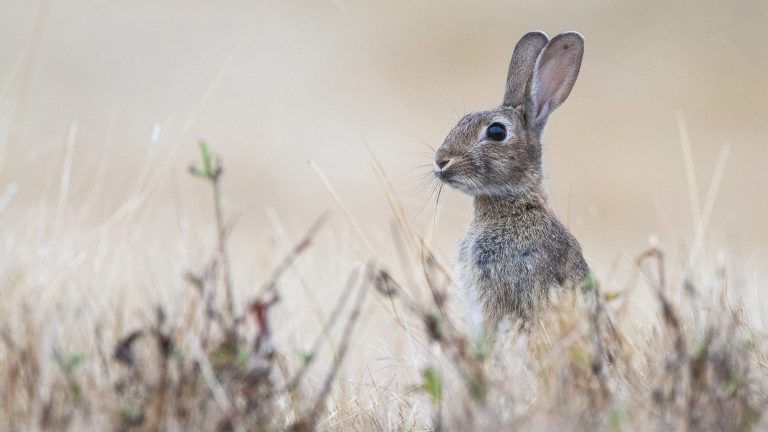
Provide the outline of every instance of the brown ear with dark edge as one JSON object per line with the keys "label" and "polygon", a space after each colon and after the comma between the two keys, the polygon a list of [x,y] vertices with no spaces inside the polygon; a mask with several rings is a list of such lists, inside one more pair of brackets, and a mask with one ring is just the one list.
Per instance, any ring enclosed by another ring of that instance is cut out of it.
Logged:
{"label": "brown ear with dark edge", "polygon": [[545,33],[538,31],[533,31],[524,35],[515,46],[509,66],[504,97],[502,106],[513,107],[519,106],[523,103],[525,98],[526,88],[530,80],[538,57],[543,48],[547,45],[548,39]]}
{"label": "brown ear with dark edge", "polygon": [[584,50],[584,39],[578,32],[566,32],[558,35],[551,40],[539,55],[534,68],[526,99],[526,111],[534,127],[543,127],[549,115],[566,100],[574,85],[579,73]]}

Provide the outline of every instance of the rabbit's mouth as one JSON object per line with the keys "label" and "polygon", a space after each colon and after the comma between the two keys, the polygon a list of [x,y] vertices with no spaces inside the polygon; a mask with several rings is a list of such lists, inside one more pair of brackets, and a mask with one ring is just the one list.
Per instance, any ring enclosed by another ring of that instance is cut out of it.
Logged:
{"label": "rabbit's mouth", "polygon": [[434,169],[433,172],[437,179],[441,182],[452,186],[457,187],[459,183],[457,180],[455,173],[444,169]]}
{"label": "rabbit's mouth", "polygon": [[510,184],[504,185],[496,185],[487,183],[469,175],[458,173],[436,173],[435,174],[442,183],[448,185],[457,190],[471,196],[518,196],[527,192],[529,189],[523,186]]}
{"label": "rabbit's mouth", "polygon": [[480,182],[471,176],[471,169],[468,169],[468,161],[455,158],[444,159],[439,162],[437,161],[434,163],[433,172],[437,179],[442,183],[450,186],[460,191],[472,196],[484,193],[484,188]]}
{"label": "rabbit's mouth", "polygon": [[482,188],[472,179],[466,176],[454,173],[442,171],[443,172],[435,172],[436,177],[444,184],[448,185],[460,191],[470,195],[476,195],[480,193]]}

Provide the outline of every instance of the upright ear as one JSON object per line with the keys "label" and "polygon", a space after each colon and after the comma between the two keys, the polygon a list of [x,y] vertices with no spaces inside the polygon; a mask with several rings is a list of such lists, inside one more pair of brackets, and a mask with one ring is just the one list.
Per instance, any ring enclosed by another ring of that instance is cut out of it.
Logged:
{"label": "upright ear", "polygon": [[512,107],[520,105],[524,102],[526,87],[530,80],[535,64],[540,52],[546,45],[548,41],[548,37],[543,32],[537,31],[533,31],[524,35],[516,45],[510,62],[505,91],[503,106]]}
{"label": "upright ear", "polygon": [[531,124],[537,127],[542,127],[551,113],[562,104],[571,91],[577,78],[579,72],[584,50],[584,42],[582,36],[576,32],[566,32],[558,35],[551,40],[539,55],[534,68],[526,100],[526,113]]}

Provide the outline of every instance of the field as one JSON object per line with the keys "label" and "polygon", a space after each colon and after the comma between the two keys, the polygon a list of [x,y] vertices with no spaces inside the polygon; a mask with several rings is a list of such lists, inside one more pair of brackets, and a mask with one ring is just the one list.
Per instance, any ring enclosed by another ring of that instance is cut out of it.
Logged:
{"label": "field", "polygon": [[[762,172],[768,164],[767,117],[768,7],[750,2],[669,4],[588,2],[562,10],[557,4],[496,3],[486,9],[458,2],[359,5],[342,1],[262,3],[231,1],[216,5],[137,2],[96,5],[80,0],[68,3],[7,1],[0,11],[0,430],[691,430],[768,430],[768,304],[763,293],[768,275],[768,205]],[[587,41],[583,70],[572,95],[552,119],[544,150],[551,204],[581,242],[594,275],[578,291],[552,299],[552,307],[525,330],[511,322],[497,339],[468,338],[464,313],[452,283],[456,241],[471,214],[471,200],[447,188],[438,191],[429,170],[434,150],[462,113],[498,105],[512,44],[531,28],[582,31]]]}

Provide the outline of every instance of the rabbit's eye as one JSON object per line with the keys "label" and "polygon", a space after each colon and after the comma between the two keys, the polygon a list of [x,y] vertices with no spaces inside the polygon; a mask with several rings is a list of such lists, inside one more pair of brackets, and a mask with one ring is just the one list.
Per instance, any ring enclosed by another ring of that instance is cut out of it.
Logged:
{"label": "rabbit's eye", "polygon": [[495,122],[487,127],[486,134],[489,139],[496,141],[503,141],[506,137],[506,128],[503,124],[498,122]]}

